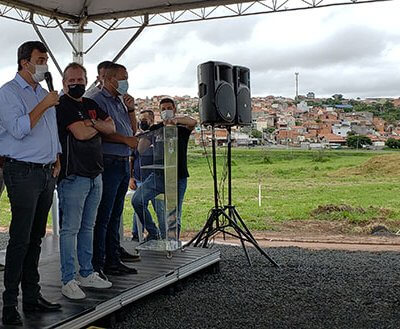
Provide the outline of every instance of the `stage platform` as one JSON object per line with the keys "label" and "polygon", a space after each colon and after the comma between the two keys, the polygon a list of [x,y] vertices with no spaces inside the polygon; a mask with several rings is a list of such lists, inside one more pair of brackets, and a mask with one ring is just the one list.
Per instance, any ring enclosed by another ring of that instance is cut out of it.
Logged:
{"label": "stage platform", "polygon": [[[71,329],[84,327],[103,317],[116,311],[124,306],[174,283],[220,261],[220,252],[216,250],[190,247],[172,253],[172,258],[167,258],[167,252],[141,251],[141,262],[127,264],[135,267],[138,271],[137,275],[109,276],[110,281],[114,284],[111,288],[103,290],[83,288],[88,298],[80,301],[72,301],[64,297],[61,293],[61,289],[58,236],[49,236],[43,240],[40,267],[42,293],[48,299],[63,304],[60,312],[28,314],[22,313],[22,305],[20,300],[19,310],[23,318],[24,326],[15,328],[43,329],[48,328],[66,328]],[[133,242],[127,241],[122,244],[129,251],[133,251],[135,247]],[[0,263],[4,263],[5,251],[0,251]],[[11,326],[0,326],[0,328],[14,328]],[[0,292],[3,292],[4,287],[2,283]],[[1,281],[4,273],[0,273]]]}

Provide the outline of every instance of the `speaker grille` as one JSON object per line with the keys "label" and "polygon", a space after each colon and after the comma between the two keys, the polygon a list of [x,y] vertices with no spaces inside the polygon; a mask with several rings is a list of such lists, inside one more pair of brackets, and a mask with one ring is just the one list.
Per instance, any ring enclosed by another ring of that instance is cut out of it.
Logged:
{"label": "speaker grille", "polygon": [[243,125],[251,125],[252,121],[251,112],[251,99],[250,90],[246,87],[241,87],[238,92],[237,97],[237,110],[238,124]]}
{"label": "speaker grille", "polygon": [[218,87],[216,93],[215,102],[216,100],[216,109],[220,116],[225,122],[229,123],[233,123],[235,118],[236,112],[235,96],[233,87],[229,84],[223,81]]}

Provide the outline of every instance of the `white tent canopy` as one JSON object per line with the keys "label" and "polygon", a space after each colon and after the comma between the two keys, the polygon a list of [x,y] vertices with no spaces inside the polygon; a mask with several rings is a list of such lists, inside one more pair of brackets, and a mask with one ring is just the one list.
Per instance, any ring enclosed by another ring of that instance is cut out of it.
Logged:
{"label": "white tent canopy", "polygon": [[[120,19],[121,18],[146,16],[150,18],[147,26],[167,24],[190,21],[259,14],[304,9],[311,9],[332,6],[388,1],[393,0],[168,0],[53,0],[0,0],[0,16],[16,19],[29,23],[29,15],[25,15],[21,10],[31,14],[40,15],[50,18],[50,22],[54,23],[53,19],[59,19],[82,25],[88,22]],[[161,23],[154,18],[161,15],[167,20]],[[130,25],[137,28],[143,20]],[[17,10],[17,17],[11,15],[12,10]],[[39,26],[50,26],[43,20]],[[113,29],[118,29],[114,25]]]}
{"label": "white tent canopy", "polygon": [[[39,29],[40,27],[53,28],[60,28],[62,32],[71,46],[73,54],[73,60],[82,63],[84,55],[88,53],[108,32],[117,30],[136,29],[132,37],[113,59],[116,62],[137,38],[145,27],[215,19],[230,17],[245,16],[270,13],[311,9],[342,5],[351,5],[376,2],[391,1],[395,0],[167,0],[18,0],[0,0],[0,17],[3,17],[31,24],[42,41],[48,46],[44,38]],[[90,22],[105,31],[85,51],[83,47],[83,33],[92,31],[86,28]],[[51,57],[61,74],[61,69],[51,51],[48,47]],[[66,34],[72,32],[72,39]]]}
{"label": "white tent canopy", "polygon": [[148,14],[155,14],[214,6],[219,5],[226,5],[250,2],[255,2],[250,0],[234,1],[236,0],[171,0],[169,1],[161,0],[71,0],[67,1],[63,0],[34,0],[14,1],[0,1],[6,5],[12,5],[24,10],[33,11],[38,14],[64,19],[77,22],[83,19],[91,21],[106,19],[111,19]]}

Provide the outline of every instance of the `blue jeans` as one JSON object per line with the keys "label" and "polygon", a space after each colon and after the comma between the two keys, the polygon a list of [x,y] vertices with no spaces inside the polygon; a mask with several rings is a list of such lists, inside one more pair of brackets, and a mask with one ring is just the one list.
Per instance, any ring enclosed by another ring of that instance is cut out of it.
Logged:
{"label": "blue jeans", "polygon": [[128,159],[124,160],[118,159],[104,155],[104,171],[102,175],[103,181],[103,191],[101,201],[99,207],[94,230],[93,253],[93,258],[92,263],[95,271],[104,269],[104,265],[111,266],[116,266],[120,261],[120,257],[119,253],[120,243],[119,229],[123,211],[125,195],[128,189],[130,176]]}
{"label": "blue jeans", "polygon": [[[157,199],[155,198],[151,200],[152,205],[157,217],[159,223],[165,221],[163,218],[164,214],[164,204],[163,200]],[[138,216],[135,211],[133,215],[132,235],[134,236],[138,236],[138,230],[137,221],[139,220]],[[138,189],[143,183],[140,181],[136,180],[136,185]],[[143,233],[145,228],[143,225],[142,229],[142,233]],[[132,194],[132,198],[131,201],[132,203],[133,196]],[[166,237],[160,236],[164,239]]]}
{"label": "blue jeans", "polygon": [[[163,174],[156,173],[152,173],[136,191],[132,198],[132,204],[139,219],[149,233],[150,238],[156,238],[158,234],[158,230],[148,209],[148,202],[153,199],[159,194],[164,193],[164,178]],[[180,233],[182,208],[184,196],[187,186],[187,178],[178,179],[178,214],[177,218],[178,230],[178,239]],[[166,237],[165,215],[163,214],[161,222],[159,217],[159,224],[161,236],[164,238]]]}
{"label": "blue jeans", "polygon": [[83,278],[93,273],[92,261],[93,247],[93,229],[100,200],[102,191],[102,181],[101,174],[93,179],[75,175],[71,175],[61,180],[57,188],[60,202],[59,204],[61,212],[60,243],[60,253],[62,281],[64,285],[75,278],[75,254],[77,254],[80,269],[79,273]]}

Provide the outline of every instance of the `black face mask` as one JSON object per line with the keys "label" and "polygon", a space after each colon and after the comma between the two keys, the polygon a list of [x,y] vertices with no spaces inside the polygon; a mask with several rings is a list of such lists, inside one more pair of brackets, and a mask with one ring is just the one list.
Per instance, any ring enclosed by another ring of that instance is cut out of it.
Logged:
{"label": "black face mask", "polygon": [[146,121],[141,121],[139,125],[140,129],[144,131],[149,130],[150,126],[150,124]]}
{"label": "black face mask", "polygon": [[76,99],[78,99],[82,97],[84,95],[85,91],[85,85],[83,84],[70,84],[72,85],[68,85],[68,94],[72,97]]}

